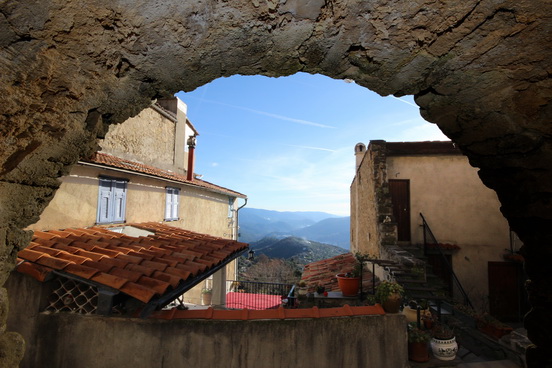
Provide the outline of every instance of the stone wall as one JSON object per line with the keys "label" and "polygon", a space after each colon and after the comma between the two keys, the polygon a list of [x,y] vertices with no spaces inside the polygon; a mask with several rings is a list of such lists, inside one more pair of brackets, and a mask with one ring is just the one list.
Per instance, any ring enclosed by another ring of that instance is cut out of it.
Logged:
{"label": "stone wall", "polygon": [[[552,305],[552,276],[548,270],[552,252],[552,135],[550,130],[552,90],[550,34],[552,11],[547,0],[466,1],[388,0],[366,1],[343,0],[302,2],[298,0],[234,2],[209,0],[200,2],[103,1],[67,2],[48,0],[37,2],[4,1],[0,6],[0,207],[0,284],[4,283],[15,262],[17,250],[27,245],[30,235],[21,230],[36,221],[59,185],[58,178],[68,173],[71,165],[96,150],[97,139],[103,137],[109,124],[122,122],[148,106],[153,99],[193,89],[219,77],[237,74],[288,75],[298,72],[319,73],[338,79],[348,78],[383,95],[413,94],[424,118],[434,123],[459,146],[472,165],[481,168],[479,176],[486,185],[497,192],[502,212],[525,245],[526,269],[531,281],[529,289],[533,309],[525,320],[536,348],[530,352],[529,365],[539,366],[552,363],[552,352],[542,347],[552,346],[552,317],[546,312]],[[0,339],[1,364],[16,360],[13,343],[3,335]]]}

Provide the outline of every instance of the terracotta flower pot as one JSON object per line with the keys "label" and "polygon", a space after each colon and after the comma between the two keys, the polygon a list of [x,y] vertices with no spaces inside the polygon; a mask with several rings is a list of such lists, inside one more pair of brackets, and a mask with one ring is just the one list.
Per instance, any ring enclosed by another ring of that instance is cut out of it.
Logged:
{"label": "terracotta flower pot", "polygon": [[398,294],[391,294],[386,300],[382,301],[382,306],[386,313],[399,313],[400,305],[401,307],[402,300],[401,296]]}
{"label": "terracotta flower pot", "polygon": [[358,295],[360,284],[360,277],[346,277],[344,273],[336,275],[339,287],[344,297],[345,296],[354,296]]}
{"label": "terracotta flower pot", "polygon": [[409,359],[413,361],[420,362],[424,362],[428,361],[430,357],[429,358],[428,343],[426,342],[409,342],[408,345],[408,351]]}

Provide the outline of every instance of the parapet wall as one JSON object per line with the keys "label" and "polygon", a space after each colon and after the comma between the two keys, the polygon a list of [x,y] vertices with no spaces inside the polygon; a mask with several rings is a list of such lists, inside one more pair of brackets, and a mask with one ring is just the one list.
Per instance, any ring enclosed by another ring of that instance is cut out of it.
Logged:
{"label": "parapet wall", "polygon": [[173,320],[137,319],[75,315],[64,313],[54,314],[42,314],[38,315],[39,346],[33,359],[25,359],[29,366],[85,368],[124,367],[143,368],[158,367],[226,367],[230,368],[295,367],[408,367],[406,331],[404,316],[400,315],[378,315],[324,318],[261,320],[195,320],[181,319]]}

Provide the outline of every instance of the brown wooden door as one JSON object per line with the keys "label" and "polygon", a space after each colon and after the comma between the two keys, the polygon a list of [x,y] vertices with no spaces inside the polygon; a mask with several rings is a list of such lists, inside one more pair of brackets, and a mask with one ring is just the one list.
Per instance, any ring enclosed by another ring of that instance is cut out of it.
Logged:
{"label": "brown wooden door", "polygon": [[389,181],[389,186],[393,207],[393,214],[398,227],[398,241],[411,241],[410,216],[410,201],[409,180],[403,180],[393,179]]}
{"label": "brown wooden door", "polygon": [[523,311],[521,294],[522,288],[521,284],[522,280],[520,279],[522,271],[519,264],[511,262],[488,262],[489,299],[489,310],[492,315],[503,321],[518,321]]}

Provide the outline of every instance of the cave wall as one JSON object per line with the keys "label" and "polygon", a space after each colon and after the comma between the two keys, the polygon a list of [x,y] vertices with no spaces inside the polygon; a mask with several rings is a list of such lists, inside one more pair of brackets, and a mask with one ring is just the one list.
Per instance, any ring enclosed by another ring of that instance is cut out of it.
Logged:
{"label": "cave wall", "polygon": [[[236,2],[224,0],[185,1],[97,0],[82,2],[43,0],[38,2],[6,0],[0,4],[0,285],[14,266],[16,252],[27,245],[30,234],[21,229],[34,222],[57,190],[59,177],[67,173],[73,163],[97,149],[97,139],[103,137],[109,124],[119,123],[148,106],[153,98],[168,96],[180,90],[190,91],[216,78],[236,74],[289,75],[299,71],[322,74],[335,78],[348,78],[383,95],[414,94],[424,118],[438,125],[465,153],[485,184],[496,191],[504,214],[525,245],[526,266],[531,282],[528,288],[534,309],[526,320],[530,337],[537,345],[528,360],[552,365],[552,359],[542,346],[552,346],[552,319],[544,309],[551,306],[552,280],[547,270],[552,254],[552,151],[551,147],[552,49],[552,7],[547,0],[473,1],[405,0],[256,0]],[[21,339],[10,333],[0,335],[0,366],[15,366],[21,352]],[[0,325],[4,326],[7,310],[6,293],[0,293]]]}

